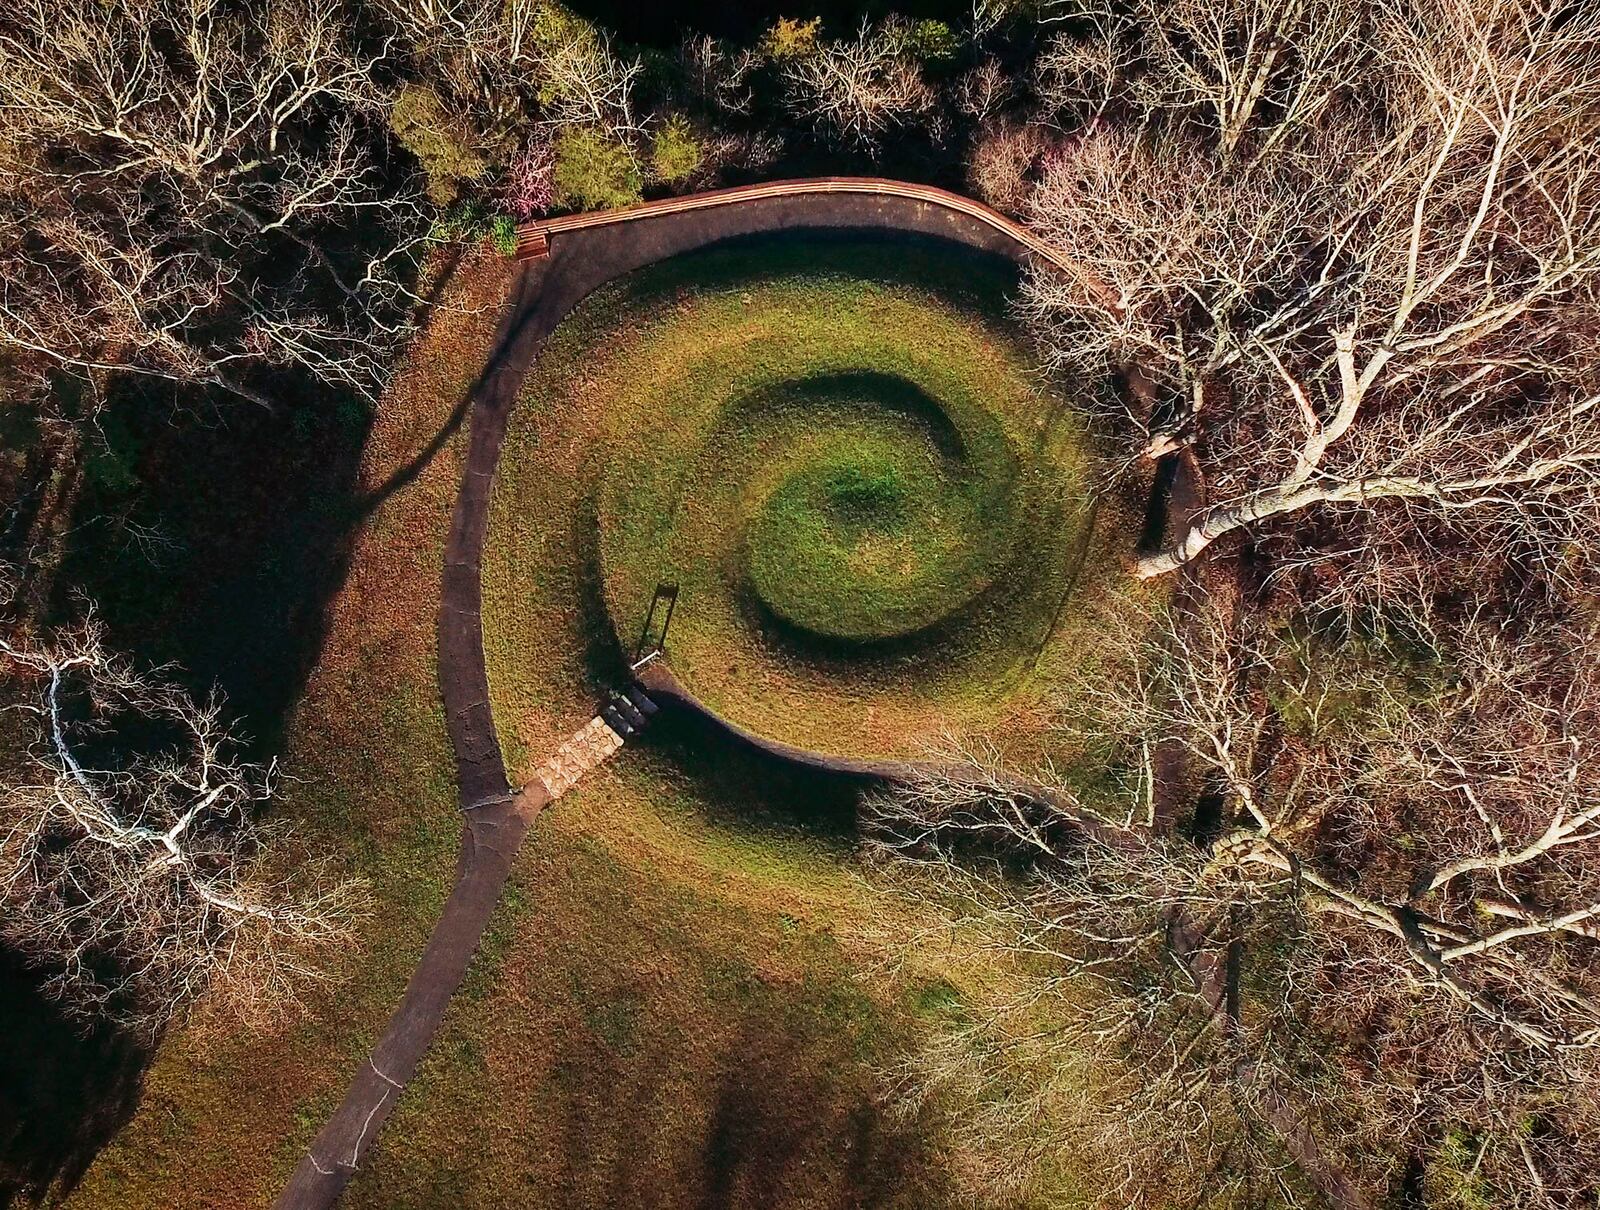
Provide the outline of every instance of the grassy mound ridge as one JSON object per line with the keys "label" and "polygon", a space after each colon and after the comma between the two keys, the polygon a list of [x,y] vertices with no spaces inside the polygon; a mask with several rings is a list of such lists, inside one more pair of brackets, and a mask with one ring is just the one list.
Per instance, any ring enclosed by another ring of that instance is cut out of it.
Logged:
{"label": "grassy mound ridge", "polygon": [[485,568],[485,634],[498,723],[512,749],[537,676],[537,642],[517,598],[556,509],[595,534],[589,563],[574,572],[573,608],[599,610],[611,651],[631,649],[658,581],[681,585],[668,653],[676,673],[711,707],[763,734],[814,749],[864,755],[910,755],[943,730],[993,726],[1030,707],[1057,673],[1079,662],[1076,595],[1117,579],[1090,494],[1087,438],[1077,411],[1042,379],[1004,312],[1014,269],[935,246],[863,242],[747,244],[675,259],[616,283],[584,303],[553,336],[513,417],[492,508]]}
{"label": "grassy mound ridge", "polygon": [[[715,416],[693,451],[677,441],[646,447],[647,469],[631,458],[618,459],[602,503],[602,522],[619,521],[623,531],[603,547],[609,565],[647,566],[651,550],[664,551],[677,574],[692,576],[695,565],[722,564],[734,574],[725,585],[735,609],[760,604],[788,625],[820,637],[862,641],[902,636],[938,622],[990,586],[1016,539],[1011,497],[1017,466],[1002,432],[979,407],[948,417],[914,380],[865,372],[815,374],[769,384]],[[779,374],[794,361],[763,349],[761,371]],[[678,525],[692,515],[692,532]]]}
{"label": "grassy mound ridge", "polygon": [[[986,589],[1014,535],[1008,495],[1016,464],[995,425],[980,425],[973,434],[957,433],[946,415],[911,381],[868,373],[805,378],[767,393],[760,409],[742,407],[748,428],[729,435],[724,424],[711,444],[720,464],[747,448],[746,433],[772,452],[770,465],[754,469],[765,485],[777,481],[749,516],[729,515],[721,532],[725,538],[744,537],[744,572],[755,599],[784,623],[815,635],[859,642],[901,636],[934,624]],[[967,451],[977,449],[988,465],[975,465]]]}

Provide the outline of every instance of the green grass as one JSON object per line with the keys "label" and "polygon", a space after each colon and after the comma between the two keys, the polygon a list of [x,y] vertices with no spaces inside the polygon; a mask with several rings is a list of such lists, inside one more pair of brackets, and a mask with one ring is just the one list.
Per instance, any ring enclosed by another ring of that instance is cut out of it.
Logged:
{"label": "green grass", "polygon": [[[904,1119],[885,1110],[884,1070],[902,1062],[926,1031],[959,1021],[969,988],[998,976],[987,960],[865,884],[854,867],[853,798],[839,787],[723,751],[707,761],[703,738],[668,725],[594,774],[536,822],[499,910],[433,1047],[346,1197],[354,1207],[901,1206],[933,1209],[962,1203],[936,1104]],[[435,623],[443,542],[466,434],[458,434],[416,479],[386,499],[364,531],[330,615],[329,638],[289,728],[290,814],[311,836],[373,882],[375,906],[358,951],[334,958],[344,984],[312,995],[306,1016],[272,1037],[243,1037],[220,1023],[175,1032],[156,1064],[137,1118],[93,1167],[73,1206],[184,1210],[267,1204],[339,1097],[395,1004],[448,890],[460,832],[451,757],[436,691]],[[586,389],[606,387],[604,347],[620,352],[684,297],[752,281],[745,253],[675,265],[606,293],[550,343],[508,439],[484,588],[494,704],[514,781],[588,718],[598,681],[614,674],[617,644],[601,593],[596,525],[606,411],[584,406]],[[375,488],[430,442],[483,362],[507,270],[491,263],[466,294],[482,311],[451,313],[418,346],[407,374],[377,415],[362,479]],[[885,458],[853,458],[815,479],[805,509],[845,535],[890,535],[914,522],[923,501],[957,489],[938,474],[972,453],[932,416],[898,445]],[[781,278],[817,263],[863,271],[895,305],[912,306],[952,274],[981,286],[965,263],[796,248],[763,260]],[[999,305],[987,286],[966,297],[942,295],[958,329]],[[830,700],[856,704],[830,723],[859,722],[874,705],[872,677]],[[909,690],[888,711],[918,709]],[[894,938],[924,939],[898,957]]]}
{"label": "green grass", "polygon": [[762,770],[737,762],[708,778],[689,776],[672,748],[637,750],[593,775],[539,821],[514,875],[522,910],[497,924],[499,955],[484,995],[454,1001],[444,1031],[383,1137],[378,1155],[349,1191],[352,1207],[435,1206],[443,1189],[451,1206],[676,1207],[955,1206],[933,1112],[902,1120],[882,1111],[879,1072],[913,1044],[917,1022],[896,1000],[859,980],[860,955],[850,949],[851,922],[874,909],[869,891],[850,877],[843,841],[795,823],[781,804],[796,788],[765,785]]}
{"label": "green grass", "polygon": [[[1088,433],[1069,397],[1042,377],[1004,309],[1014,272],[993,262],[927,247],[867,241],[806,246],[764,242],[677,259],[633,275],[590,298],[552,337],[511,421],[492,508],[485,571],[486,644],[497,719],[514,751],[539,700],[535,683],[546,584],[559,584],[592,658],[582,677],[611,673],[636,638],[658,581],[681,586],[667,651],[673,670],[710,706],[761,733],[818,750],[910,756],[945,731],[1001,728],[1034,710],[1093,648],[1087,605],[1129,589],[1115,558],[1133,534],[1119,506],[1095,498]],[[548,558],[552,532],[585,532],[574,564],[556,568]]]}
{"label": "green grass", "polygon": [[[1016,471],[1001,441],[989,443],[997,475],[976,471],[941,446],[937,407],[927,400],[919,411],[894,407],[910,389],[901,379],[857,377],[849,402],[832,399],[834,383],[809,383],[795,391],[803,405],[783,412],[782,433],[767,435],[768,479],[783,476],[752,508],[753,516],[727,515],[725,531],[742,540],[732,593],[745,589],[774,616],[808,635],[862,642],[906,636],[956,614],[992,584],[1000,553],[989,532],[991,519],[1007,528],[1005,487]],[[719,442],[722,463],[742,454],[740,442]]]}

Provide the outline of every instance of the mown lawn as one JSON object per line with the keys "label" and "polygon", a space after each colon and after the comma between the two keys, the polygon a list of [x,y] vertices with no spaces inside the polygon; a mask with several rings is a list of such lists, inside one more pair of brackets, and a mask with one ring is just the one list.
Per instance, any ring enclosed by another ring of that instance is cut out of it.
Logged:
{"label": "mown lawn", "polygon": [[[907,1118],[888,1111],[883,1073],[944,1016],[973,968],[971,957],[931,944],[889,972],[884,937],[904,937],[921,922],[903,919],[857,876],[851,856],[852,801],[835,787],[734,759],[698,760],[698,738],[666,727],[646,746],[629,750],[536,822],[483,947],[429,1057],[347,1195],[354,1206],[939,1206],[956,1204],[935,1110]],[[332,604],[327,643],[287,729],[286,766],[294,776],[285,805],[312,843],[332,849],[373,885],[361,950],[334,956],[341,983],[310,995],[304,1016],[272,1037],[243,1036],[204,1014],[163,1046],[136,1118],[93,1167],[69,1204],[81,1207],[225,1207],[266,1205],[334,1104],[396,1002],[448,888],[460,830],[449,749],[437,696],[434,634],[442,543],[460,472],[464,434],[454,435],[415,475],[396,478],[446,425],[483,361],[510,273],[505,263],[482,259],[461,273],[451,295],[476,311],[441,311],[376,418],[362,474],[374,501],[345,583]],[[508,753],[514,778],[588,716],[605,623],[591,621],[580,518],[552,513],[542,527],[531,629],[488,639],[532,644]]]}
{"label": "mown lawn", "polygon": [[391,478],[407,470],[445,428],[485,358],[509,277],[506,263],[482,258],[466,267],[375,418],[361,473],[371,504],[345,583],[329,608],[327,638],[307,688],[286,724],[284,814],[295,821],[308,845],[332,851],[371,884],[372,913],[363,925],[361,949],[331,958],[338,986],[311,992],[303,1015],[272,1037],[248,1037],[205,1015],[169,1036],[147,1079],[144,1101],[131,1124],[97,1160],[70,1205],[113,1207],[221,1207],[262,1205],[270,1201],[377,1034],[410,973],[450,885],[460,829],[451,756],[437,695],[434,633],[442,543],[460,472],[463,434],[457,434],[396,491]]}
{"label": "mown lawn", "polygon": [[[488,947],[452,1009],[447,1027],[349,1199],[358,1206],[877,1206],[932,1207],[956,1204],[941,1167],[935,1122],[886,1114],[876,1071],[896,1058],[919,1024],[913,1004],[856,977],[867,956],[852,942],[849,922],[873,911],[867,889],[848,875],[848,852],[821,832],[752,805],[771,795],[764,770],[727,770],[710,785],[681,773],[681,752],[639,750],[594,776],[537,823]],[[790,786],[777,789],[802,798],[826,792]]]}

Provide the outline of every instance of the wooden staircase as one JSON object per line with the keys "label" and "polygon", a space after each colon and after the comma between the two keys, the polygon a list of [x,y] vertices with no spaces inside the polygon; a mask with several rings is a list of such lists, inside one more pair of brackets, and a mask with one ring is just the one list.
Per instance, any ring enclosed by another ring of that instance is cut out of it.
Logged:
{"label": "wooden staircase", "polygon": [[515,260],[519,262],[546,258],[549,254],[549,242],[545,231],[529,226],[522,226],[517,229]]}

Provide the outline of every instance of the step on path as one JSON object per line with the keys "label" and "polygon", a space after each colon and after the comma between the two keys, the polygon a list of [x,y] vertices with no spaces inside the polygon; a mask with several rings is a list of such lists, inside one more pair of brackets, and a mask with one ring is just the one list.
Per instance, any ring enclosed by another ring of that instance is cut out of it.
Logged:
{"label": "step on path", "polygon": [[640,690],[634,687],[625,693],[613,692],[591,720],[558,748],[557,752],[535,772],[534,779],[544,787],[552,802],[563,796],[588,772],[606,761],[620,749],[628,739],[637,736],[659,707]]}

